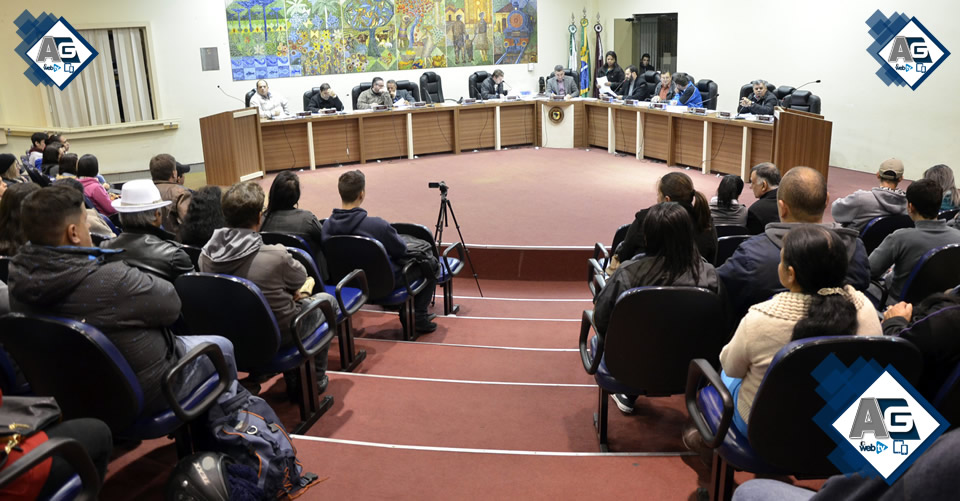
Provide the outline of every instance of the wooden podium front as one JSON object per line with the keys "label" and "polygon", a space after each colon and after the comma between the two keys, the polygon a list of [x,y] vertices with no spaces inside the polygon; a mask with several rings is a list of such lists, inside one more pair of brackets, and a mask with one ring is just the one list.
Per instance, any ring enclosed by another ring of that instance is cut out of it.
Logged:
{"label": "wooden podium front", "polygon": [[207,185],[229,186],[239,182],[264,176],[264,161],[260,121],[257,108],[238,109],[200,118],[200,127],[205,167],[206,181]]}
{"label": "wooden podium front", "polygon": [[826,180],[828,176],[832,128],[832,122],[826,121],[822,115],[782,108],[776,121],[774,143],[774,162],[782,174],[797,166],[805,166],[813,168],[822,174]]}

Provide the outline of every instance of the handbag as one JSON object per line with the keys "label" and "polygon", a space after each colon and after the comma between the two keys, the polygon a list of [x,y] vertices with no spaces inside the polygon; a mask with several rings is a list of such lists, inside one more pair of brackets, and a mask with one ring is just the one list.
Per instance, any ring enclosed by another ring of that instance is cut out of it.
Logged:
{"label": "handbag", "polygon": [[3,398],[0,408],[0,447],[0,469],[4,466],[11,452],[32,435],[61,420],[61,410],[53,397],[14,397],[8,396]]}

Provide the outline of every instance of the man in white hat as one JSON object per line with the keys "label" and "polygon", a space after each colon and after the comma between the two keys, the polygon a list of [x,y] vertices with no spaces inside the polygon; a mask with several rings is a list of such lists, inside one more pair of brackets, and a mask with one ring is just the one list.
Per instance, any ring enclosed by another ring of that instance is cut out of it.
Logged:
{"label": "man in white hat", "polygon": [[190,257],[175,240],[175,236],[161,228],[163,217],[163,208],[169,206],[173,202],[162,200],[159,190],[150,179],[127,181],[122,187],[121,198],[113,201],[112,205],[118,212],[123,231],[119,237],[102,242],[101,247],[108,249],[124,249],[114,259],[121,260],[132,266],[157,277],[172,282],[181,275],[195,270]]}

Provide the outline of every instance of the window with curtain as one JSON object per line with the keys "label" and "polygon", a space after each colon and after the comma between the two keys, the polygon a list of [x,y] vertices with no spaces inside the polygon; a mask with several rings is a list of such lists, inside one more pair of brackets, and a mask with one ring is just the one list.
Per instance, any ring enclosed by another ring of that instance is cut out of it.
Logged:
{"label": "window with curtain", "polygon": [[69,128],[148,121],[156,119],[146,56],[146,39],[143,27],[84,30],[79,30],[79,34],[98,50],[99,54],[63,91],[55,87],[47,87],[47,93],[54,127]]}

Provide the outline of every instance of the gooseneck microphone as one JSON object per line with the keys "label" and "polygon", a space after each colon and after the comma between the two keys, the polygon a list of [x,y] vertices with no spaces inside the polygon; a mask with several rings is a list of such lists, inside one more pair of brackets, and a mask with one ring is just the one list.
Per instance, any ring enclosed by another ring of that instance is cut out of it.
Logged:
{"label": "gooseneck microphone", "polygon": [[246,106],[246,104],[244,100],[238,98],[227,93],[222,89],[220,85],[217,85],[217,87],[224,95],[228,97],[236,100],[242,103]]}
{"label": "gooseneck microphone", "polygon": [[817,84],[821,83],[821,80],[820,79],[816,79],[818,80],[808,82],[803,84],[795,89],[794,91],[799,90],[808,85],[813,84]]}

